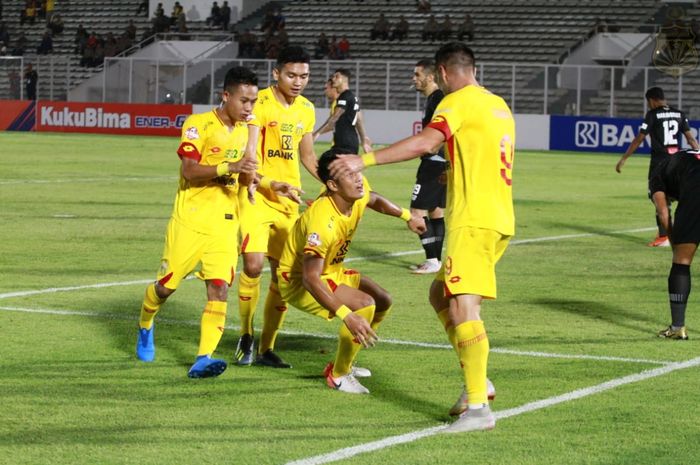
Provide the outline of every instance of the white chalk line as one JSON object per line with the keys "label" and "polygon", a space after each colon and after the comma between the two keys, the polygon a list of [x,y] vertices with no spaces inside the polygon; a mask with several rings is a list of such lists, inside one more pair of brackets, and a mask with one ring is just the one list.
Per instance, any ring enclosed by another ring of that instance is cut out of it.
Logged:
{"label": "white chalk line", "polygon": [[[76,286],[58,287],[35,290],[20,291],[0,293],[0,299],[5,299],[15,297],[23,297],[42,294],[80,290],[133,285],[141,285],[153,282],[153,279],[142,279],[132,281],[100,283]],[[564,235],[542,237],[538,238],[515,240],[511,241],[510,245],[520,245],[541,242],[591,237],[604,235],[632,233],[650,231],[657,229],[655,228],[637,228],[603,233],[587,233]],[[422,249],[418,250],[403,251],[378,255],[359,257],[353,257],[345,260],[346,263],[357,261],[370,260],[375,260],[423,253],[424,251]],[[262,271],[269,272],[269,267]]]}
{"label": "white chalk line", "polygon": [[[523,351],[500,348],[490,348],[491,352],[507,355],[561,359],[605,361],[659,365],[665,365],[675,362],[667,361],[622,357],[556,353],[532,351]],[[123,320],[136,320],[136,315],[130,315],[72,310],[65,310],[41,308],[29,308],[14,306],[0,306],[0,311],[68,316],[79,316],[108,319]],[[452,345],[395,339],[380,339],[380,344],[385,344],[444,350],[452,350]],[[301,336],[322,339],[337,340],[337,334],[329,334],[315,333],[291,330],[280,330],[281,334],[291,336]],[[169,324],[183,326],[199,326],[199,321],[178,320],[158,317],[159,324]],[[225,328],[229,330],[239,330],[240,326],[226,325]]]}
{"label": "white chalk line", "polygon": [[[494,413],[495,417],[500,420],[562,404],[614,389],[618,387],[661,376],[676,371],[700,366],[700,357],[683,362],[675,362],[664,366],[604,382],[600,384],[576,390],[560,395],[524,404],[518,407],[500,411]],[[447,425],[441,425],[387,438],[337,450],[332,452],[289,462],[285,465],[320,465],[346,459],[361,454],[379,450],[394,446],[411,442],[440,433],[445,429]]]}

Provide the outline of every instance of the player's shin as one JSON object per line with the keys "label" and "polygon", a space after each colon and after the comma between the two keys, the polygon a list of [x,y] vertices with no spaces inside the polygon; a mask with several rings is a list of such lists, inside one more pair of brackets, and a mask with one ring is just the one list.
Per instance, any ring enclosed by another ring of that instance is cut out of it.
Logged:
{"label": "player's shin", "polygon": [[[337,352],[333,368],[332,377],[337,378],[346,375],[352,371],[352,364],[359,351],[362,346],[354,337],[345,324],[341,324],[339,332],[339,339]],[[353,313],[360,316],[368,322],[373,321],[375,309],[375,305],[371,305],[357,310]]]}
{"label": "player's shin", "polygon": [[691,288],[691,283],[690,266],[674,263],[673,262],[668,279],[668,289],[672,320],[672,327],[679,328],[685,326],[685,315],[687,303]]}
{"label": "player's shin", "polygon": [[139,322],[139,327],[143,329],[149,329],[152,327],[155,316],[166,299],[158,296],[156,292],[156,284],[152,283],[147,287],[141,308]]}
{"label": "player's shin", "polygon": [[483,322],[479,320],[470,320],[455,326],[455,332],[460,363],[463,371],[469,402],[469,409],[479,408],[487,404],[488,400],[486,379],[489,350],[489,343]]}
{"label": "player's shin", "polygon": [[219,343],[223,333],[226,319],[227,302],[219,301],[208,301],[203,312],[201,320],[200,337],[198,356],[207,355],[211,355],[216,349]]}
{"label": "player's shin", "polygon": [[262,354],[269,350],[273,350],[278,333],[281,328],[284,321],[287,309],[287,305],[280,295],[277,283],[271,282],[265,302],[264,313],[264,319],[263,328],[260,336],[259,349],[258,353]]}
{"label": "player's shin", "polygon": [[390,307],[383,311],[379,312],[375,312],[373,317],[370,323],[371,328],[376,332],[381,323],[388,315],[391,312],[392,308],[390,305]]}
{"label": "player's shin", "polygon": [[260,293],[260,287],[261,275],[255,278],[249,277],[245,272],[241,272],[239,280],[239,309],[241,329],[239,334],[249,334],[252,336],[254,331],[253,326],[253,320]]}

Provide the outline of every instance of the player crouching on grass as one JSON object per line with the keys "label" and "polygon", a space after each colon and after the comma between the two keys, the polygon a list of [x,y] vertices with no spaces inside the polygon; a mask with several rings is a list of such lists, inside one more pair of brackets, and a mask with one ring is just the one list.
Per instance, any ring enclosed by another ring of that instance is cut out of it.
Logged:
{"label": "player crouching on grass", "polygon": [[285,244],[277,272],[280,292],[285,301],[303,311],[331,321],[336,315],[343,321],[339,333],[339,341],[335,361],[328,364],[324,371],[328,387],[344,392],[366,395],[370,391],[357,381],[356,376],[370,376],[369,370],[353,367],[353,363],[361,347],[372,347],[377,340],[376,330],[390,311],[392,304],[391,296],[375,282],[356,271],[342,266],[351,242],[366,207],[387,215],[403,218],[413,232],[420,234],[426,230],[423,219],[396,205],[382,196],[370,190],[369,185],[361,174],[355,173],[332,179],[327,166],[337,157],[333,151],[327,151],[320,158],[318,164],[318,175],[328,188],[296,222]]}
{"label": "player crouching on grass", "polygon": [[[233,67],[226,73],[220,106],[208,112],[189,116],[183,125],[181,143],[177,151],[181,161],[180,178],[172,215],[167,228],[162,262],[155,282],[147,287],[140,314],[136,353],[140,361],[151,362],[155,358],[154,319],[162,304],[174,293],[181,281],[201,262],[201,269],[196,275],[206,283],[207,302],[202,315],[199,348],[195,362],[187,373],[192,379],[218,376],[228,367],[224,360],[211,358],[222,336],[226,318],[228,290],[233,280],[238,254],[237,236],[239,224],[238,211],[238,173],[254,173],[257,166],[255,158],[243,157],[248,138],[248,124],[258,93],[256,73],[244,67]],[[272,189],[281,189],[280,195],[288,195],[291,187],[285,183],[273,183]]]}

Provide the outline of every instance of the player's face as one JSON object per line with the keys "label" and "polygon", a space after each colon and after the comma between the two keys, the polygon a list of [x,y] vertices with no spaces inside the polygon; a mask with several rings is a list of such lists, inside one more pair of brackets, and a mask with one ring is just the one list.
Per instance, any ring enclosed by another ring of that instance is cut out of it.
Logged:
{"label": "player's face", "polygon": [[241,84],[233,88],[232,92],[224,91],[223,96],[223,108],[226,115],[230,118],[232,122],[244,122],[248,120],[252,113],[253,107],[257,99],[258,87],[246,84]]}
{"label": "player's face", "polygon": [[333,74],[332,79],[332,84],[335,89],[338,90],[342,87],[343,83],[343,75],[337,72]]}
{"label": "player's face", "polygon": [[414,69],[413,82],[416,90],[422,93],[427,86],[427,81],[428,77],[425,73],[423,67],[415,67]]}
{"label": "player's face", "polygon": [[302,93],[309,81],[309,63],[286,63],[279,69],[275,69],[273,72],[274,79],[277,80],[277,89],[288,99],[294,99]]}
{"label": "player's face", "polygon": [[359,173],[351,173],[328,182],[334,185],[335,189],[329,186],[331,190],[335,190],[341,197],[347,201],[354,201],[360,199],[364,194],[364,188],[362,175]]}
{"label": "player's face", "polygon": [[333,86],[331,82],[327,82],[324,89],[324,92],[327,99],[332,101],[336,99],[338,95],[337,92]]}

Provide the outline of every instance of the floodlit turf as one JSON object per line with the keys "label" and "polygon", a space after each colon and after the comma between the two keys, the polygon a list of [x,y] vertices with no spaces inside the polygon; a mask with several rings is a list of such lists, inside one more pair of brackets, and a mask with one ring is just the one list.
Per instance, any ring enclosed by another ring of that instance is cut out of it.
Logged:
{"label": "floodlit turf", "polygon": [[[231,367],[218,379],[192,380],[185,376],[197,349],[199,317],[205,301],[203,284],[186,280],[156,319],[156,362],[138,363],[134,354],[138,310],[146,283],[155,276],[177,182],[176,138],[0,133],[0,333],[2,340],[0,386],[0,464],[283,464],[438,426],[449,421],[447,411],[462,390],[459,366],[426,299],[431,277],[410,275],[406,267],[423,259],[418,242],[401,221],[368,211],[352,245],[349,264],[374,279],[394,296],[395,310],[379,332],[383,340],[377,347],[360,353],[359,363],[375,373],[363,383],[373,392],[368,396],[347,395],[326,389],[321,372],[334,353],[338,322],[327,323],[291,308],[276,348],[295,368],[288,370]],[[664,366],[663,362],[686,361],[700,356],[700,321],[697,293],[691,295],[688,312],[689,342],[659,341],[654,333],[668,323],[666,281],[671,251],[646,247],[653,224],[653,208],[646,198],[647,157],[632,157],[621,176],[613,172],[617,156],[522,151],[517,154],[514,175],[517,234],[498,267],[499,300],[485,303],[483,312],[492,348],[489,373],[498,390],[493,410],[504,411]],[[693,464],[700,455],[700,424],[695,413],[700,402],[700,369],[694,366],[575,399],[563,398],[558,404],[500,419],[494,432],[428,437],[346,458],[338,463],[401,464]],[[367,171],[374,189],[407,207],[416,161]],[[238,338],[236,297],[230,296],[228,327],[217,354],[230,361]],[[319,187],[305,174],[306,197],[313,198]],[[76,289],[31,294],[26,291],[68,287]],[[530,351],[558,355],[538,358]],[[595,357],[618,357],[637,361],[599,359]]]}

